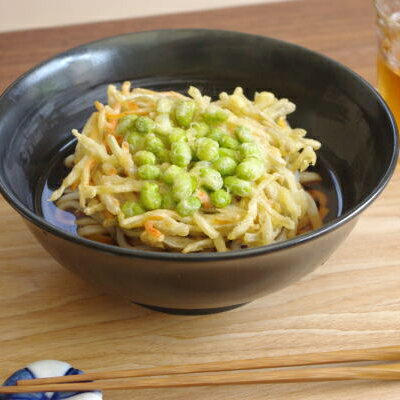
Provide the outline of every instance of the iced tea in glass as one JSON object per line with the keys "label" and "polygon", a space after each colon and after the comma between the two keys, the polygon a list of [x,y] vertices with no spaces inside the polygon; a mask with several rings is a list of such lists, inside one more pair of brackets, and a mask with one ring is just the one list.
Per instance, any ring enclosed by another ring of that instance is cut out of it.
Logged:
{"label": "iced tea in glass", "polygon": [[398,126],[400,126],[400,0],[374,0],[377,13],[377,30],[379,50],[377,63],[378,81],[378,89],[390,107],[396,119]]}

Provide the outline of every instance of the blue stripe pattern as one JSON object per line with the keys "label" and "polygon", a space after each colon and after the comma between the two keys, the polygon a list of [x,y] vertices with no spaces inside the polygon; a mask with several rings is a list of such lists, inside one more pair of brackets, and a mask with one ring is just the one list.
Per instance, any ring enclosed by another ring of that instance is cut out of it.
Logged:
{"label": "blue stripe pattern", "polygon": [[[47,393],[42,393],[4,394],[0,394],[0,400],[59,400],[70,399],[77,395],[83,392],[53,392],[55,393],[50,393],[50,397]],[[34,379],[36,378],[32,372],[29,368],[24,368],[17,371],[12,375],[4,382],[3,386],[12,386],[16,385],[17,381],[20,380]],[[71,367],[64,375],[78,375],[83,373],[82,371]]]}

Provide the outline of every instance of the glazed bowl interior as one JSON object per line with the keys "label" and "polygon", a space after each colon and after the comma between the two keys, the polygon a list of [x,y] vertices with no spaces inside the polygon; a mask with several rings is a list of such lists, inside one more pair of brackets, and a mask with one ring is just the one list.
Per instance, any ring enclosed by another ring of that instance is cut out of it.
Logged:
{"label": "glazed bowl interior", "polygon": [[[71,141],[71,128],[80,129],[93,110],[93,100],[106,101],[106,88],[109,83],[119,83],[129,79],[136,86],[160,90],[174,90],[185,92],[190,85],[198,87],[202,92],[215,98],[222,91],[230,91],[240,85],[250,97],[257,91],[268,90],[280,97],[288,98],[297,105],[297,111],[288,118],[292,126],[305,128],[310,136],[323,144],[318,154],[319,161],[330,172],[338,202],[335,213],[323,230],[329,229],[350,215],[356,214],[372,201],[385,185],[394,167],[397,154],[396,129],[389,111],[377,93],[362,79],[344,67],[320,55],[295,45],[267,38],[231,32],[200,30],[169,30],[139,33],[111,38],[83,46],[62,54],[36,68],[17,81],[3,96],[0,102],[0,184],[2,192],[15,208],[27,218],[44,229],[55,231],[38,213],[35,199],[41,178],[46,172],[50,161],[61,148]],[[71,236],[70,240],[80,240]]]}

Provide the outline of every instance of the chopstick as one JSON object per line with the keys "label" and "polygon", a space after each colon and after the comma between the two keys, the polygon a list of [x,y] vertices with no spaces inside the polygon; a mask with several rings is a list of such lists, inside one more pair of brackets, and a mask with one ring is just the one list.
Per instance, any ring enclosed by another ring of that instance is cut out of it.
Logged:
{"label": "chopstick", "polygon": [[308,368],[297,370],[277,370],[264,372],[260,371],[235,373],[205,374],[192,376],[188,375],[156,378],[114,380],[106,380],[94,382],[84,382],[61,384],[51,384],[27,386],[8,386],[0,387],[0,393],[8,394],[13,393],[47,392],[70,391],[115,390],[184,387],[230,385],[259,384],[298,383],[310,382],[356,380],[400,380],[400,364],[379,365],[356,367],[342,367]]}
{"label": "chopstick", "polygon": [[[368,361],[391,361],[400,360],[400,345],[375,348],[352,350],[345,350],[321,353],[311,353],[285,356],[265,357],[253,359],[175,366],[169,366],[138,369],[95,372],[78,375],[17,381],[17,386],[6,386],[0,387],[0,393],[22,393],[45,392],[104,390],[181,387],[247,384],[261,384],[328,381],[351,380],[400,380],[400,364],[384,364],[365,366],[326,367],[285,370],[233,372],[228,371],[251,370],[269,368],[290,367]],[[152,378],[136,379],[129,378],[152,376]],[[219,372],[216,374],[203,374],[206,372]],[[173,375],[168,377],[154,377],[161,375]],[[200,375],[186,375],[195,373]]]}
{"label": "chopstick", "polygon": [[252,359],[238,360],[186,365],[154,367],[149,368],[94,372],[78,375],[74,375],[50,378],[44,378],[32,380],[24,380],[18,381],[18,385],[37,385],[87,381],[150,376],[170,375],[194,373],[230,371],[256,369],[300,366],[367,361],[393,361],[400,360],[400,346],[388,346],[376,348],[345,350],[327,352],[256,358]]}

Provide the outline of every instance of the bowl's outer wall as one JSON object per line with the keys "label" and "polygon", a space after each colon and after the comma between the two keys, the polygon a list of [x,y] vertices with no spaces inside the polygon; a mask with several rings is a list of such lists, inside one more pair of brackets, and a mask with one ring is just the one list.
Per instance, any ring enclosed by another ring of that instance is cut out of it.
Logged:
{"label": "bowl's outer wall", "polygon": [[[0,187],[10,202],[31,223],[34,219],[24,207],[34,212],[34,192],[54,153],[71,138],[70,129],[80,128],[93,110],[92,103],[97,99],[104,101],[107,83],[133,80],[136,85],[157,89],[185,91],[191,83],[198,86],[205,94],[214,95],[241,85],[250,96],[257,90],[271,90],[279,97],[287,97],[297,103],[297,110],[290,119],[292,125],[307,129],[310,136],[323,142],[319,155],[336,174],[342,189],[345,213],[351,213],[376,190],[380,191],[386,182],[383,178],[392,165],[396,146],[396,134],[390,114],[374,91],[357,76],[327,58],[294,45],[266,38],[232,32],[197,30],[167,31],[141,33],[111,38],[69,51],[40,66],[15,83],[0,100]],[[285,286],[311,271],[325,260],[350,231],[356,220],[348,218],[334,229],[307,241],[274,251],[260,249],[260,254],[246,258],[240,257],[221,260],[184,262],[182,258],[176,260],[157,258],[142,259],[138,256],[97,249],[54,233],[39,220],[29,226],[41,243],[61,264],[108,291],[141,303],[172,308],[214,308],[246,302]]]}
{"label": "bowl's outer wall", "polygon": [[355,219],[326,235],[320,236],[313,241],[309,241],[280,251],[250,257],[204,262],[179,262],[172,260],[159,261],[131,256],[117,256],[110,252],[105,252],[82,246],[49,233],[28,222],[29,228],[45,249],[61,264],[84,279],[113,294],[138,303],[174,309],[201,309],[216,308],[246,303],[284,287],[313,271],[318,266],[324,263],[341,242],[346,238],[356,223]]}

